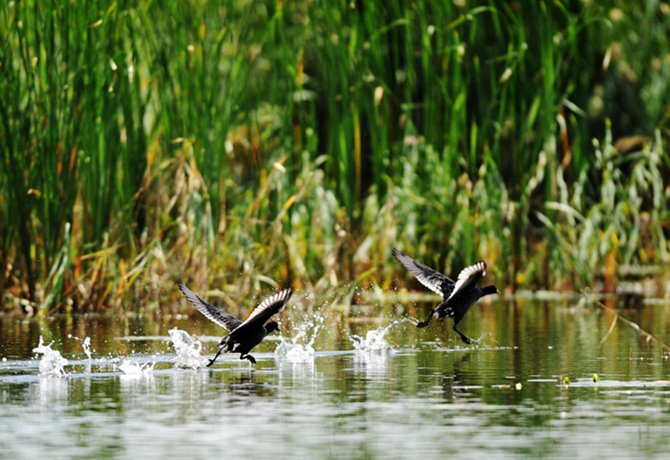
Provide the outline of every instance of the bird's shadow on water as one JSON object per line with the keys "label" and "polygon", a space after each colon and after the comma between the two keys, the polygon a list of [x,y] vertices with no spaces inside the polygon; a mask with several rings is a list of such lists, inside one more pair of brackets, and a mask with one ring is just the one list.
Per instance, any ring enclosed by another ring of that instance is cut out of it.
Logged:
{"label": "bird's shadow on water", "polygon": [[212,369],[205,371],[208,375],[208,384],[214,388],[231,396],[241,397],[245,398],[250,397],[263,397],[261,398],[273,397],[276,393],[276,387],[273,376],[255,370],[250,368],[246,370],[238,369],[234,370],[228,369],[224,372],[213,370]]}
{"label": "bird's shadow on water", "polygon": [[458,365],[461,365],[470,361],[471,355],[467,354],[462,356],[458,364],[455,362],[453,373],[443,375],[441,398],[448,402],[464,402],[473,398],[466,386],[466,382],[461,374],[458,370]]}

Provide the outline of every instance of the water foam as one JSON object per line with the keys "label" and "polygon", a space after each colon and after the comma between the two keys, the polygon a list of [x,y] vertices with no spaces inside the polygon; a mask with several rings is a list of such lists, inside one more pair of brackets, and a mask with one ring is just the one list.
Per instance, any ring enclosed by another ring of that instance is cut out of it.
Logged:
{"label": "water foam", "polygon": [[142,364],[129,359],[126,359],[120,364],[119,369],[124,372],[125,375],[132,376],[140,376],[152,373],[154,368],[155,362]]}
{"label": "water foam", "polygon": [[386,339],[386,335],[391,328],[403,320],[395,321],[385,327],[380,327],[374,330],[368,331],[365,338],[355,335],[349,335],[349,338],[353,346],[356,353],[366,355],[375,354],[380,355],[394,352],[393,349]]}
{"label": "water foam", "polygon": [[275,357],[293,363],[314,363],[315,352],[313,345],[318,332],[324,323],[324,317],[318,317],[310,320],[309,319],[299,325],[296,333],[293,338],[289,339],[282,336],[280,338],[280,342],[275,351]]}
{"label": "water foam", "polygon": [[201,355],[202,347],[202,343],[198,340],[193,338],[186,332],[177,328],[169,329],[169,335],[176,352],[176,356],[174,361],[178,367],[198,369],[205,367],[209,361]]}
{"label": "water foam", "polygon": [[68,360],[62,357],[59,351],[51,349],[53,342],[46,346],[42,336],[40,336],[39,346],[33,349],[33,353],[38,353],[43,355],[39,363],[40,375],[58,377],[65,375],[64,366],[68,364]]}

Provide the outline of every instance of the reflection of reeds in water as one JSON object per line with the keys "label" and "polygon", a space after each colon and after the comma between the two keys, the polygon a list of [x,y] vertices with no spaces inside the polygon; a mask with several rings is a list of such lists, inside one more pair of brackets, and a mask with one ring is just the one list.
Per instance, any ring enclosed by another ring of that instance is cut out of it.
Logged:
{"label": "reflection of reeds in water", "polygon": [[[0,27],[7,37],[0,51],[0,295],[24,299],[24,309],[93,311],[108,307],[119,309],[172,309],[171,279],[179,271],[198,286],[215,285],[222,303],[232,306],[248,292],[290,280],[321,296],[350,281],[388,285],[398,272],[389,255],[392,245],[414,246],[416,256],[446,271],[485,258],[499,283],[514,287],[580,287],[604,273],[604,289],[613,290],[618,265],[658,263],[667,259],[667,153],[662,136],[618,138],[648,129],[665,114],[667,63],[657,50],[665,48],[668,34],[650,34],[639,27],[666,27],[650,3],[618,5],[610,29],[603,31],[602,13],[615,3],[533,3],[517,10],[506,4],[463,5],[459,2],[391,2],[283,4],[259,7],[241,1],[222,7],[214,2],[156,2],[136,7],[96,1],[59,8],[34,7],[33,2],[1,2]],[[611,130],[602,130],[606,116],[612,119]],[[641,41],[629,38],[640,35],[657,37]]]}

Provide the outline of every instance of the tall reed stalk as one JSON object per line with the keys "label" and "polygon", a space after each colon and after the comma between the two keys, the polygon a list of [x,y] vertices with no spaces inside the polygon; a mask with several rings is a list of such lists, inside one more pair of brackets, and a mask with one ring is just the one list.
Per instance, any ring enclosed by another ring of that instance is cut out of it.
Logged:
{"label": "tall reed stalk", "polygon": [[493,0],[473,2],[229,2],[65,2],[25,0],[0,3],[0,263],[0,297],[37,301],[43,314],[66,304],[83,311],[106,307],[125,308],[124,298],[145,299],[176,275],[222,286],[220,295],[229,301],[246,290],[289,281],[325,293],[351,281],[389,284],[394,275],[389,249],[397,244],[434,265],[449,271],[485,257],[495,275],[512,288],[595,283],[594,265],[667,262],[668,203],[667,101],[670,90],[668,5],[647,4],[532,2],[523,5]]}

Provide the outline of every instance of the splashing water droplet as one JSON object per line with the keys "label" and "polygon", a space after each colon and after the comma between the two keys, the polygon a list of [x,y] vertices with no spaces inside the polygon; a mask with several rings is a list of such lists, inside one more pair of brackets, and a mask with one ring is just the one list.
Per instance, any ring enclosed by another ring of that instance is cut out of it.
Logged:
{"label": "splashing water droplet", "polygon": [[90,337],[86,337],[84,340],[83,345],[83,349],[90,362],[92,359],[92,355],[90,345],[91,347],[91,341]]}
{"label": "splashing water droplet", "polygon": [[62,357],[59,351],[50,349],[53,342],[46,346],[41,335],[38,347],[34,348],[32,352],[36,353],[43,354],[39,365],[40,371],[40,375],[59,377],[65,375],[64,366],[68,364],[68,360]]}
{"label": "splashing water droplet", "polygon": [[118,368],[127,375],[135,376],[139,376],[152,373],[155,363],[148,363],[142,364],[135,362],[131,360],[124,360]]}
{"label": "splashing water droplet", "polygon": [[392,352],[393,350],[385,337],[389,330],[401,321],[395,321],[385,327],[380,327],[375,330],[368,331],[365,338],[354,335],[350,335],[349,338],[356,352],[360,354],[373,354],[371,353],[382,354]]}
{"label": "splashing water droplet", "polygon": [[177,355],[174,359],[178,367],[184,367],[198,369],[205,367],[209,363],[207,359],[201,356],[202,345],[200,341],[191,337],[188,333],[177,328],[174,328],[168,331]]}
{"label": "splashing water droplet", "polygon": [[368,331],[365,338],[351,334],[350,339],[356,351],[361,353],[384,352],[392,349],[384,337],[387,330],[381,327],[375,330]]}
{"label": "splashing water droplet", "polygon": [[324,323],[324,318],[320,317],[312,320],[308,320],[298,325],[297,332],[292,339],[288,339],[282,336],[280,338],[280,342],[275,351],[275,357],[281,359],[294,363],[312,363],[314,360],[315,352],[313,345],[318,332]]}
{"label": "splashing water droplet", "polygon": [[[92,355],[90,345],[91,347],[91,341],[90,337],[87,336],[83,341],[82,345],[83,349],[83,350],[89,361],[92,361]],[[71,335],[73,334],[68,334],[68,338],[78,341],[82,341],[81,339],[76,336]]]}

